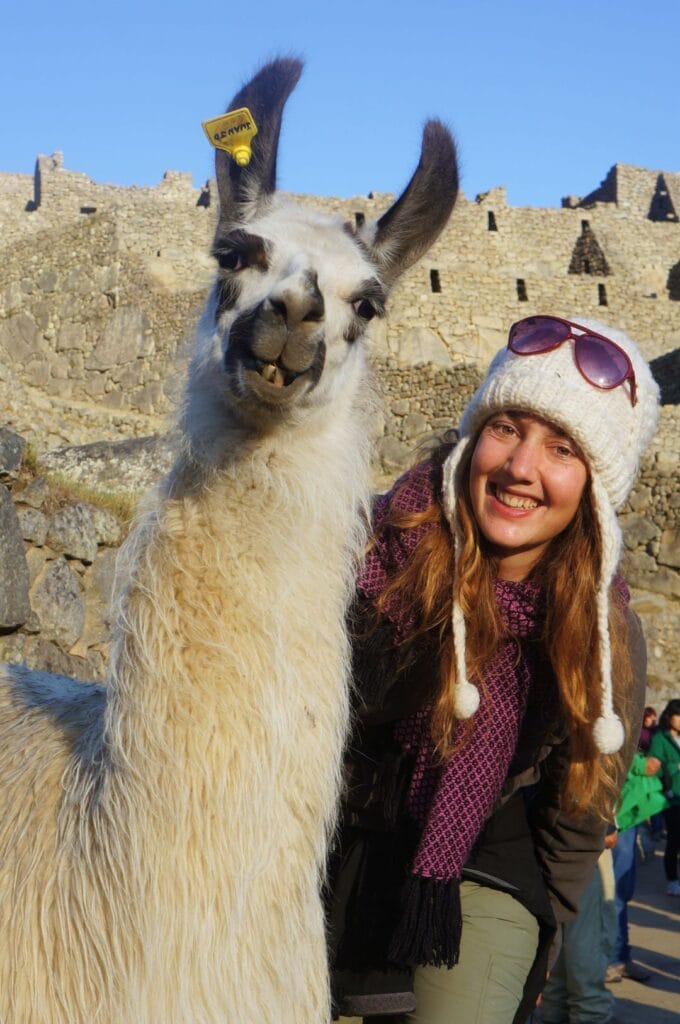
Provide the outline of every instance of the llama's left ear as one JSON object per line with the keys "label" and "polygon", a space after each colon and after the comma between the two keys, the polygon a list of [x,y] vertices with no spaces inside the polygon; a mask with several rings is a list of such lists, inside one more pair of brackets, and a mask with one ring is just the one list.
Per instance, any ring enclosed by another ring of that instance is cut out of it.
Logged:
{"label": "llama's left ear", "polygon": [[255,215],[262,200],[275,191],[276,185],[276,164],[283,109],[302,72],[302,64],[299,60],[282,58],[265,65],[233,98],[227,109],[249,108],[258,131],[252,142],[252,154],[250,162],[244,167],[239,166],[226,152],[218,149],[216,155],[216,173],[220,202],[220,224],[231,224],[246,221]]}
{"label": "llama's left ear", "polygon": [[373,257],[379,266],[384,283],[390,287],[399,276],[422,256],[435,241],[445,226],[457,198],[459,182],[456,149],[450,131],[439,120],[429,120],[424,127],[420,160],[416,170],[404,192],[388,211],[377,221],[375,233],[371,246]]}

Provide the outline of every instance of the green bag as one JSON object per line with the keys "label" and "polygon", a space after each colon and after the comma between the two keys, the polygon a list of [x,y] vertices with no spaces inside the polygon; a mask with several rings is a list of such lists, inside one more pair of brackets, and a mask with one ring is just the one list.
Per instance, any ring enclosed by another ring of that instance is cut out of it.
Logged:
{"label": "green bag", "polygon": [[[619,805],[616,814],[617,831],[625,831],[652,817],[669,806],[669,802],[665,795],[662,779],[657,775],[648,776],[634,772],[636,765],[644,771],[644,755],[636,754],[633,766],[627,776],[622,789]],[[672,780],[677,783],[680,791],[680,772]]]}

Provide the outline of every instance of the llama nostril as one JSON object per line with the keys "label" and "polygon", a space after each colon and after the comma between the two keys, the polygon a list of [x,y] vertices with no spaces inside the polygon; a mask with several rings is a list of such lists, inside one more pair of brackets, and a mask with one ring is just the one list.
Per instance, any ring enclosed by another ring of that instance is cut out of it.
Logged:
{"label": "llama nostril", "polygon": [[270,297],[268,301],[271,309],[287,323],[288,316],[288,312],[286,304],[282,299],[276,299]]}
{"label": "llama nostril", "polygon": [[308,309],[303,317],[303,322],[319,322],[324,319],[325,311],[325,306],[323,297],[319,291],[316,296],[314,296],[310,304]]}
{"label": "llama nostril", "polygon": [[308,299],[308,308],[305,312],[302,318],[303,322],[318,322],[324,319],[325,311],[325,305],[323,296],[318,286],[318,280],[316,272],[310,272],[307,283],[308,287],[307,295]]}

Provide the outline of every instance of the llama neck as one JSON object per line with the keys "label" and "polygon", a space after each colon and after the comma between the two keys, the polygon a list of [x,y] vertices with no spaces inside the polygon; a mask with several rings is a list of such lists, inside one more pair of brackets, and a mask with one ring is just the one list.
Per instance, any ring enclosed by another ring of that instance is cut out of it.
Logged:
{"label": "llama neck", "polygon": [[[357,558],[363,546],[365,514],[369,499],[369,433],[364,415],[349,403],[324,427],[319,423],[242,446],[238,454],[229,454],[220,470],[206,474],[199,486],[168,488],[169,494],[142,521],[129,541],[127,555],[129,582],[121,603],[119,631],[112,662],[108,736],[126,763],[142,760],[146,774],[150,757],[162,762],[191,752],[192,736],[197,744],[205,743],[205,729],[214,737],[227,729],[234,714],[255,716],[265,728],[282,729],[286,715],[295,711],[294,688],[310,677],[311,665],[324,656],[328,664],[326,684],[333,693],[344,680],[347,654],[343,623]],[[179,463],[173,480],[186,479],[186,467]],[[264,722],[270,707],[273,720]]]}

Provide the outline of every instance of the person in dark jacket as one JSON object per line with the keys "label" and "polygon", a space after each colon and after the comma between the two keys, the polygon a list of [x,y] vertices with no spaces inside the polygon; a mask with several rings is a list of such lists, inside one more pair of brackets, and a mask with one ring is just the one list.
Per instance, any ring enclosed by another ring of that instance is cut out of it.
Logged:
{"label": "person in dark jacket", "polygon": [[680,855],[680,699],[676,698],[669,701],[661,716],[658,729],[652,739],[649,750],[650,755],[657,758],[661,763],[659,771],[669,803],[663,813],[666,825],[666,845],[664,855],[664,866],[667,882],[667,895],[680,896],[680,882],[678,878],[678,859]]}
{"label": "person in dark jacket", "polygon": [[655,430],[659,392],[635,344],[621,332],[541,315],[518,322],[465,412],[455,444],[444,441],[428,461],[408,472],[374,507],[373,538],[360,573],[352,617],[357,725],[349,748],[342,826],[329,873],[329,938],[336,1008],[340,1014],[435,1024],[524,1022],[544,981],[550,943],[557,925],[572,916],[602,848],[604,832],[638,737],[644,696],[644,643],[623,582],[616,574],[621,542],[616,513],[633,485],[639,458]]}

